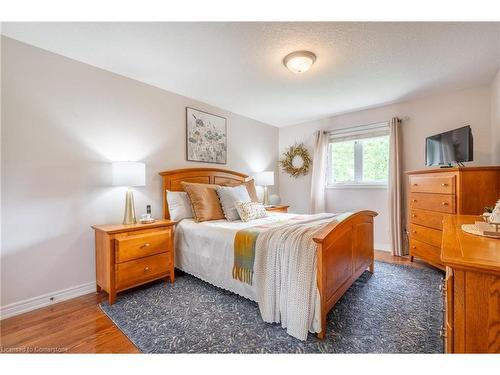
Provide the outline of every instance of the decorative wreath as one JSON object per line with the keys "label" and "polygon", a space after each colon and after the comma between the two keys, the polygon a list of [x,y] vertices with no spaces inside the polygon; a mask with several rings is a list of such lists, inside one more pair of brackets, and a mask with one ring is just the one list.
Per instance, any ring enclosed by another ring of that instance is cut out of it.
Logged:
{"label": "decorative wreath", "polygon": [[[282,155],[279,161],[279,163],[283,171],[292,176],[296,178],[302,175],[307,175],[307,174],[312,163],[312,160],[308,150],[306,148],[303,143],[297,143],[288,148]],[[296,168],[293,164],[294,157],[300,157],[303,162],[302,166]]]}

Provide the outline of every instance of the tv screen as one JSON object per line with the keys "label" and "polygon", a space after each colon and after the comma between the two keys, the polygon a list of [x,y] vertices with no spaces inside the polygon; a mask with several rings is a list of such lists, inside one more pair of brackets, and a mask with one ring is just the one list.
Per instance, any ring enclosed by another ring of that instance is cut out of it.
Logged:
{"label": "tv screen", "polygon": [[453,163],[461,163],[471,161],[473,160],[473,140],[470,125],[432,136],[426,138],[426,166],[443,165],[450,165]]}

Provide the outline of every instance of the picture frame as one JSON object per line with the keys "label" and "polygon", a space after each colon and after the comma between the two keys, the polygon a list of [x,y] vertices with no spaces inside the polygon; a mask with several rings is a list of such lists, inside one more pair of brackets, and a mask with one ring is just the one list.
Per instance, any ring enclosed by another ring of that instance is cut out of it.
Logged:
{"label": "picture frame", "polygon": [[186,107],[186,161],[210,163],[217,164],[227,164],[227,118],[203,111],[190,107]]}

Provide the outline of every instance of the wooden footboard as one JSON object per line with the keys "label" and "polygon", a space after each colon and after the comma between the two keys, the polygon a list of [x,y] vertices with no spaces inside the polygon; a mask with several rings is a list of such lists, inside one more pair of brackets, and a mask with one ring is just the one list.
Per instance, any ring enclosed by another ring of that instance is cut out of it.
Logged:
{"label": "wooden footboard", "polygon": [[321,300],[321,332],[317,333],[320,339],[324,338],[326,331],[326,315],[347,290],[368,267],[373,274],[374,268],[374,238],[373,219],[378,213],[371,211],[360,211],[340,214],[335,221],[316,234],[314,240],[318,245],[317,282]]}

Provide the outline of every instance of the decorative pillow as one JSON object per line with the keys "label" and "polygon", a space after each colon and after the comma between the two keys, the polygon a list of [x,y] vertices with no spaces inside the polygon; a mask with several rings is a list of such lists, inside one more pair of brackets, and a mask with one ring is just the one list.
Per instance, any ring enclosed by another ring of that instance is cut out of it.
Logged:
{"label": "decorative pillow", "polygon": [[242,202],[236,201],[235,205],[239,215],[244,222],[248,222],[248,221],[260,218],[267,217],[268,214],[262,203],[254,202]]}
{"label": "decorative pillow", "polygon": [[193,213],[190,200],[186,192],[176,192],[166,190],[166,197],[168,205],[170,220],[179,221],[185,218],[193,218]]}
{"label": "decorative pillow", "polygon": [[225,216],[227,220],[232,221],[241,219],[235,206],[235,202],[239,201],[242,202],[252,202],[248,192],[247,187],[243,185],[232,187],[228,187],[218,186],[216,189]]}
{"label": "decorative pillow", "polygon": [[182,182],[182,185],[190,200],[194,217],[197,222],[224,219],[224,214],[218,197],[216,191],[218,185]]}
{"label": "decorative pillow", "polygon": [[242,185],[246,187],[252,202],[259,202],[259,201],[256,190],[255,185],[254,179],[250,179],[249,181],[243,182],[239,184],[229,183],[223,183],[219,185],[224,186],[228,186],[232,187],[237,186],[242,186]]}

